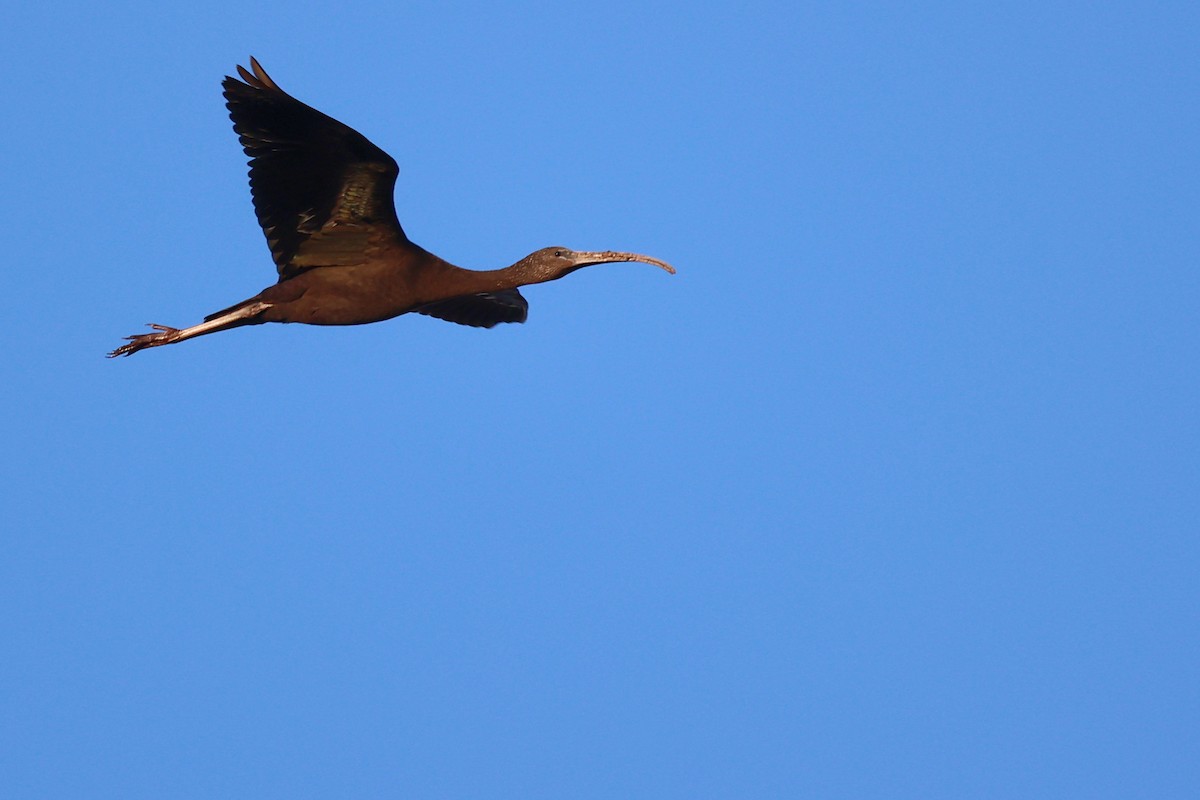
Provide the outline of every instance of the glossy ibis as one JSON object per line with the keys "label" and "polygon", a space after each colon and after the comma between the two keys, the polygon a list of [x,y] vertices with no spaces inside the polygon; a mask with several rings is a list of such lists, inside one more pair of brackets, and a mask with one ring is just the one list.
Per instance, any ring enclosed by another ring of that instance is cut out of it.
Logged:
{"label": "glossy ibis", "polygon": [[477,271],[454,266],[410,241],[398,221],[392,196],[399,168],[390,156],[354,130],[290,96],[251,58],[251,70],[237,66],[241,81],[227,76],[222,84],[232,123],[250,163],[249,177],[254,207],[278,271],[278,282],[250,298],[206,317],[202,323],[181,330],[151,323],[156,332],[127,337],[129,341],[108,354],[113,357],[245,325],[273,322],[295,322],[319,325],[350,325],[377,322],[412,311],[464,325],[488,328],[502,322],[525,322],[528,304],[517,287],[554,280],[582,267],[607,262],[645,262],[675,273],[667,262],[640,254],[613,251],[581,252],[562,247],[542,248],[504,269]]}

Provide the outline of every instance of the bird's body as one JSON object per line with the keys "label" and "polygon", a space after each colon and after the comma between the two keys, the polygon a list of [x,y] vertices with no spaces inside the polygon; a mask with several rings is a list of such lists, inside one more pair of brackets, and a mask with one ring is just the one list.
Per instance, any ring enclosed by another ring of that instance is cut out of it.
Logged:
{"label": "bird's body", "polygon": [[590,264],[637,260],[675,272],[666,262],[639,254],[620,252],[578,252],[562,247],[543,248],[505,269],[478,271],[456,267],[409,241],[396,216],[393,194],[398,168],[395,161],[361,134],[284,93],[253,58],[250,71],[239,66],[240,81],[228,76],[222,85],[232,121],[250,161],[250,181],[256,214],[265,234],[279,274],[278,282],[251,298],[207,317],[203,323],[181,330],[153,324],[156,332],[128,337],[129,342],[108,354],[112,357],[240,326],[272,322],[294,322],[317,325],[355,325],[380,321],[413,311],[464,325],[489,328],[501,322],[524,322],[528,306],[518,287],[553,280]]}

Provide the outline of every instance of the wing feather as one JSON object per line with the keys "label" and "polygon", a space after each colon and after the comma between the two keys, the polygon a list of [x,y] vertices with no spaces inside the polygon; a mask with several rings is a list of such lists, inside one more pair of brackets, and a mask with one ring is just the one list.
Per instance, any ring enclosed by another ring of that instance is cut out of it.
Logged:
{"label": "wing feather", "polygon": [[359,264],[366,260],[369,244],[382,236],[396,242],[408,242],[396,216],[393,194],[399,167],[390,156],[353,129],[299,101],[282,90],[252,57],[250,70],[237,66],[240,80],[227,76],[223,82],[224,95],[233,125],[249,161],[249,177],[255,211],[282,280],[311,267]]}
{"label": "wing feather", "polygon": [[476,294],[452,298],[418,307],[415,311],[444,320],[474,327],[492,328],[499,323],[524,323],[527,317],[528,302],[516,289],[502,291]]}

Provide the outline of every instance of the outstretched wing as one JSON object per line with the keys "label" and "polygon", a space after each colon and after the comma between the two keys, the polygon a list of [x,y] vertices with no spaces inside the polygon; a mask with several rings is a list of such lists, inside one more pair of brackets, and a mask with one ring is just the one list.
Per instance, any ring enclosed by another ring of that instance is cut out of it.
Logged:
{"label": "outstretched wing", "polygon": [[353,129],[295,99],[278,87],[253,57],[250,71],[237,66],[241,81],[227,76],[223,82],[224,96],[236,132],[249,160],[249,177],[255,210],[282,280],[310,268],[322,266],[350,266],[365,262],[369,249],[382,243],[408,242],[396,216],[393,194],[399,167],[390,156]]}
{"label": "outstretched wing", "polygon": [[516,288],[497,292],[481,293],[453,298],[428,304],[414,309],[419,313],[452,322],[475,327],[491,328],[499,323],[524,323],[527,317],[528,303]]}

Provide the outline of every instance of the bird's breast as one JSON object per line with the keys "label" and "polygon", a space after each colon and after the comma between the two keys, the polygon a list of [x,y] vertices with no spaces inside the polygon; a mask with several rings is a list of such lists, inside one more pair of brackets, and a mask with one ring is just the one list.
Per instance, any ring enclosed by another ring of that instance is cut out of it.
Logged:
{"label": "bird's breast", "polygon": [[[326,267],[309,270],[273,288],[288,294],[293,298],[275,305],[271,316],[278,321],[320,325],[346,325],[365,324],[389,319],[412,310],[418,303],[409,278],[403,270],[368,266],[354,267]],[[262,294],[263,299],[272,302],[271,289]]]}

